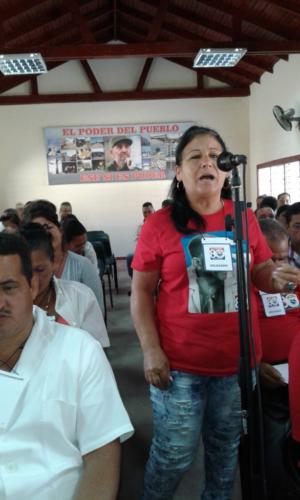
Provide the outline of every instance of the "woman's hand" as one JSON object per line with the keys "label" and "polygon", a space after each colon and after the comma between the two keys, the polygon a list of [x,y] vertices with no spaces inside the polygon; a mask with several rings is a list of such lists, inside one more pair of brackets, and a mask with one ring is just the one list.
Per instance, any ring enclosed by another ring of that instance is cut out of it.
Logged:
{"label": "woman's hand", "polygon": [[160,346],[156,346],[158,347],[153,347],[144,352],[144,370],[146,381],[156,387],[160,389],[167,389],[169,386],[171,380],[169,363],[168,359],[163,351]]}
{"label": "woman's hand", "polygon": [[262,380],[263,385],[267,387],[275,388],[285,386],[286,384],[283,379],[279,371],[271,365],[267,363],[262,362],[259,370],[260,376]]}
{"label": "woman's hand", "polygon": [[275,268],[272,272],[272,279],[274,287],[278,290],[284,292],[293,291],[300,283],[300,270],[297,268],[288,264],[284,264],[281,266]]}

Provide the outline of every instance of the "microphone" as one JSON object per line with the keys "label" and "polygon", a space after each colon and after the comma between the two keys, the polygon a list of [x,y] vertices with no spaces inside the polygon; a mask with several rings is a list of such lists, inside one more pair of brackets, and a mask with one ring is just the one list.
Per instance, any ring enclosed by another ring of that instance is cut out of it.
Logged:
{"label": "microphone", "polygon": [[242,163],[246,163],[248,158],[244,155],[233,155],[232,153],[228,152],[223,152],[218,156],[217,161],[217,165],[220,170],[224,172],[228,172]]}

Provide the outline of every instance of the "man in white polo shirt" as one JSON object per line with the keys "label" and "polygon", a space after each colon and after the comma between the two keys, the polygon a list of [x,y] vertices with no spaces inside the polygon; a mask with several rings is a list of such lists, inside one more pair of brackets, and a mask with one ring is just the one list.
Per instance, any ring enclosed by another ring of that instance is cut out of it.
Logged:
{"label": "man in white polo shirt", "polygon": [[99,343],[84,331],[48,321],[44,312],[36,307],[32,313],[32,306],[37,286],[32,274],[30,257],[26,244],[18,235],[0,233],[0,392],[1,396],[0,417],[0,500],[113,500],[117,497],[120,457],[120,441],[130,436],[133,431],[130,421],[121,401],[111,369]]}

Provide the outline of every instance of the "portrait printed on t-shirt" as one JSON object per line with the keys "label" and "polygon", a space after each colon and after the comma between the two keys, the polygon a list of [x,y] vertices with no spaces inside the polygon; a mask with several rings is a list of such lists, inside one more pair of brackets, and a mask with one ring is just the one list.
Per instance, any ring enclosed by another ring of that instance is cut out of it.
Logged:
{"label": "portrait printed on t-shirt", "polygon": [[[234,312],[238,311],[237,286],[236,261],[236,246],[232,238],[232,233],[222,231],[216,232],[185,236],[181,240],[184,250],[188,279],[188,313],[215,313]],[[206,241],[215,242],[216,244],[206,245]],[[217,270],[207,270],[208,267],[216,269]],[[225,260],[232,261],[226,265]],[[225,257],[227,252],[230,256]]]}

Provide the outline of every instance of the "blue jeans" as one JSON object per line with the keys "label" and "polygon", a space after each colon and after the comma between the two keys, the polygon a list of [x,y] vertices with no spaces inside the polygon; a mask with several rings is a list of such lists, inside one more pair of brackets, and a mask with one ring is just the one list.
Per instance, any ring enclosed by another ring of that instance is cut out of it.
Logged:
{"label": "blue jeans", "polygon": [[172,374],[173,380],[168,390],[164,391],[150,386],[154,423],[154,435],[146,468],[142,500],[168,500],[172,499],[177,486],[183,475],[189,468],[197,452],[201,433],[205,451],[205,485],[201,500],[230,500],[232,493],[236,472],[241,429],[241,413],[240,390],[238,383],[237,376],[216,377],[200,376],[173,370]]}

